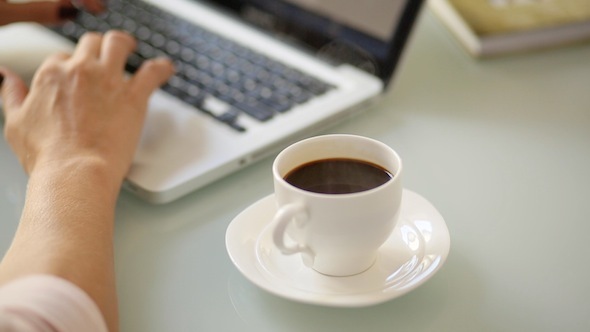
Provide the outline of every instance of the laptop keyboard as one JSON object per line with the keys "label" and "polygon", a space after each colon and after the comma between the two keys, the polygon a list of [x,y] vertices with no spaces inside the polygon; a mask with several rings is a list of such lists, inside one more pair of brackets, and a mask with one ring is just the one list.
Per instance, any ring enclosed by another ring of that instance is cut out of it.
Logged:
{"label": "laptop keyboard", "polygon": [[109,0],[109,10],[97,16],[82,12],[76,19],[53,29],[58,33],[75,42],[87,31],[105,32],[110,29],[117,29],[126,31],[136,37],[138,43],[135,52],[129,56],[125,69],[132,73],[136,71],[144,60],[159,56],[165,56],[173,60],[176,66],[177,72],[161,89],[199,110],[241,132],[246,130],[239,118],[244,114],[260,122],[267,121],[316,96],[321,95],[334,88],[328,84],[239,44],[225,38],[140,0]]}

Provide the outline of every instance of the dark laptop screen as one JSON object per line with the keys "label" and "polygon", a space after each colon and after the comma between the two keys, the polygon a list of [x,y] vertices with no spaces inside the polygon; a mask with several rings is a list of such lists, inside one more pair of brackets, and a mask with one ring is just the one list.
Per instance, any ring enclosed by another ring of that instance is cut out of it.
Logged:
{"label": "dark laptop screen", "polygon": [[228,9],[254,25],[311,51],[321,57],[337,63],[348,63],[378,76],[387,84],[390,80],[403,47],[423,1],[419,0],[249,0],[208,0]]}

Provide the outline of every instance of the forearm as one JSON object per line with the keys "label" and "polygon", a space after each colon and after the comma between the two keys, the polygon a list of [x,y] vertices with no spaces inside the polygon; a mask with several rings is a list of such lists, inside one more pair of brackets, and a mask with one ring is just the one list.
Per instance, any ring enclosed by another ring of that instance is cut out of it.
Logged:
{"label": "forearm", "polygon": [[43,167],[32,172],[27,191],[27,200],[15,238],[0,267],[0,284],[24,275],[42,273],[55,275],[68,280],[79,286],[91,296],[103,313],[112,332],[117,329],[117,307],[115,287],[113,245],[114,207],[120,183],[112,180],[112,176],[106,173],[107,168],[99,162],[74,162],[58,167]]}
{"label": "forearm", "polygon": [[[114,209],[121,182],[132,161],[139,139],[150,95],[173,74],[174,69],[170,61],[165,59],[146,60],[131,77],[124,72],[125,61],[136,45],[132,37],[122,32],[110,31],[105,34],[89,33],[82,36],[73,54],[57,54],[48,58],[38,69],[29,89],[17,75],[5,68],[0,68],[0,73],[4,78],[1,88],[5,119],[4,135],[30,177],[25,206],[14,240],[0,266],[0,284],[21,276],[37,273],[52,274],[72,281],[90,295],[102,311],[111,331],[117,330],[117,311],[115,287],[113,243]],[[80,0],[87,4],[96,0]]]}

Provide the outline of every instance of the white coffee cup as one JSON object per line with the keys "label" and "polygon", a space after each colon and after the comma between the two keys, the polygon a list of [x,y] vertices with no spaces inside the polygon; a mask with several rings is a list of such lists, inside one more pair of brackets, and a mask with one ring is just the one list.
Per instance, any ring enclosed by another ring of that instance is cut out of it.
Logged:
{"label": "white coffee cup", "polygon": [[[386,241],[395,227],[399,213],[403,188],[401,183],[402,167],[401,159],[396,152],[384,143],[365,137],[350,135],[324,135],[303,140],[284,149],[274,160],[273,167],[274,190],[278,209],[270,225],[275,246],[285,255],[300,253],[305,265],[323,274],[334,276],[348,276],[360,273],[371,267],[375,261],[379,247]],[[315,161],[332,159],[352,159],[375,165],[389,172],[392,176],[388,181],[371,189],[349,193],[320,193],[302,189],[289,183],[285,178],[291,172],[301,166]]]}

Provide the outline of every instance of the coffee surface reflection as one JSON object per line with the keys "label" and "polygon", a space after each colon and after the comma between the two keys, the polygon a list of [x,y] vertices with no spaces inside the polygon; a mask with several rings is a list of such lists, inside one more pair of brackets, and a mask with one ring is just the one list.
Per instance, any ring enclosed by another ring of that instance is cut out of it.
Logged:
{"label": "coffee surface reflection", "polygon": [[393,178],[394,175],[387,170],[380,166],[372,163],[356,159],[340,158],[317,160],[301,165],[287,173],[284,179],[289,183],[294,186],[307,191],[326,194],[346,194],[360,192],[372,189],[380,186]]}

